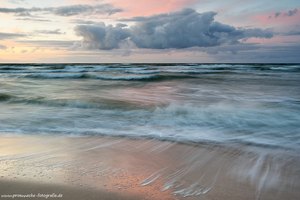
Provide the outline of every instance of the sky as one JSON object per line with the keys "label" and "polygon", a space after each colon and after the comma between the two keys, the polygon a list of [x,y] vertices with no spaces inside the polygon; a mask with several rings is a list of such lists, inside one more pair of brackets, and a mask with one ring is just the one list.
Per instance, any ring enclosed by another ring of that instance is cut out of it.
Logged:
{"label": "sky", "polygon": [[294,0],[206,0],[70,0],[0,0],[0,63],[117,63],[121,62],[130,63],[162,63],[166,62],[217,63],[300,63],[300,0]]}

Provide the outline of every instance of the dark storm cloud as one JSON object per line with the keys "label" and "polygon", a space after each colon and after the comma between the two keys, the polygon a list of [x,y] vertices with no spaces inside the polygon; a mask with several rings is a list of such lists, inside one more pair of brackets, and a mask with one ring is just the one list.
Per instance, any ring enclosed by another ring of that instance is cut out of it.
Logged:
{"label": "dark storm cloud", "polygon": [[118,8],[116,8],[110,4],[100,4],[96,5],[74,5],[68,6],[52,7],[38,8],[40,7],[24,8],[0,8],[0,13],[10,13],[14,14],[18,16],[29,16],[32,14],[30,13],[39,12],[46,12],[54,14],[60,16],[71,16],[83,14],[87,15],[98,14],[110,14],[108,15],[114,14],[118,12],[121,12],[122,10]]}
{"label": "dark storm cloud", "polygon": [[17,38],[21,37],[25,37],[27,35],[23,34],[13,33],[8,33],[0,32],[0,40],[9,39]]}
{"label": "dark storm cloud", "polygon": [[114,26],[106,26],[104,23],[100,25],[80,25],[75,28],[76,35],[82,36],[83,40],[82,45],[89,48],[96,49],[103,49],[107,50],[112,49],[119,48],[122,43],[127,42],[134,44],[137,48],[158,49],[169,49],[171,48],[178,49],[194,47],[207,47],[218,46],[226,44],[237,44],[241,42],[239,40],[253,37],[266,38],[271,38],[273,35],[271,31],[259,29],[248,29],[236,28],[232,26],[220,23],[214,20],[215,12],[199,13],[192,9],[185,9],[181,11],[168,14],[164,14],[147,17],[138,17],[130,19],[120,20],[123,21],[131,21],[135,22],[135,25],[128,27],[120,25]]}

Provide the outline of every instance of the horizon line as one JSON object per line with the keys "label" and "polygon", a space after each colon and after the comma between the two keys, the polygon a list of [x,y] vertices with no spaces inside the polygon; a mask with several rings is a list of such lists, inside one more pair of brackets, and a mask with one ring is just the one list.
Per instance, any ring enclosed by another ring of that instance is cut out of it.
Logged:
{"label": "horizon line", "polygon": [[163,65],[174,64],[217,64],[230,64],[237,65],[242,64],[240,65],[246,64],[250,64],[248,65],[255,64],[270,64],[277,65],[296,64],[300,64],[299,62],[279,62],[275,63],[271,62],[255,62],[251,63],[245,62],[246,63],[236,62],[211,62],[202,62],[204,63],[198,62],[102,62],[90,62],[92,63],[78,62],[73,63],[71,62],[56,62],[58,63],[52,62],[54,63],[48,62],[23,62],[25,63],[17,62],[13,62],[1,63],[0,61],[0,65],[45,65],[57,65],[61,64],[76,65],[83,64],[87,65],[100,64],[159,64]]}

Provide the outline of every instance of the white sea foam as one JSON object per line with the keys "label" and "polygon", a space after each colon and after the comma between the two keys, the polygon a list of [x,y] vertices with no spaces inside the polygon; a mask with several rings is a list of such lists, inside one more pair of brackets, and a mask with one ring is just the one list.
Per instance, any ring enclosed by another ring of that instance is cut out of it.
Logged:
{"label": "white sea foam", "polygon": [[[227,64],[205,65],[192,64],[164,65],[123,65],[119,64],[107,65],[65,65],[0,65],[0,132],[10,133],[37,134],[61,134],[84,135],[93,134],[114,135],[136,137],[147,137],[175,141],[231,143],[242,143],[274,147],[281,147],[291,149],[299,149],[300,143],[300,122],[299,65],[235,65]],[[169,147],[158,147],[156,151]]]}

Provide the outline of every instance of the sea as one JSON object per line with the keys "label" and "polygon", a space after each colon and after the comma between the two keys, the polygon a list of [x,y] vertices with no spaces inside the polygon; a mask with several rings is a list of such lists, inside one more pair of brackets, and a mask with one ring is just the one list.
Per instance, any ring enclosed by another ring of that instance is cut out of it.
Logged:
{"label": "sea", "polygon": [[270,148],[279,148],[294,151],[300,151],[300,64],[179,64],[0,64],[0,135],[50,135],[85,136],[95,135],[116,136],[135,138],[147,138],[177,142],[210,143],[214,144],[258,146]]}

